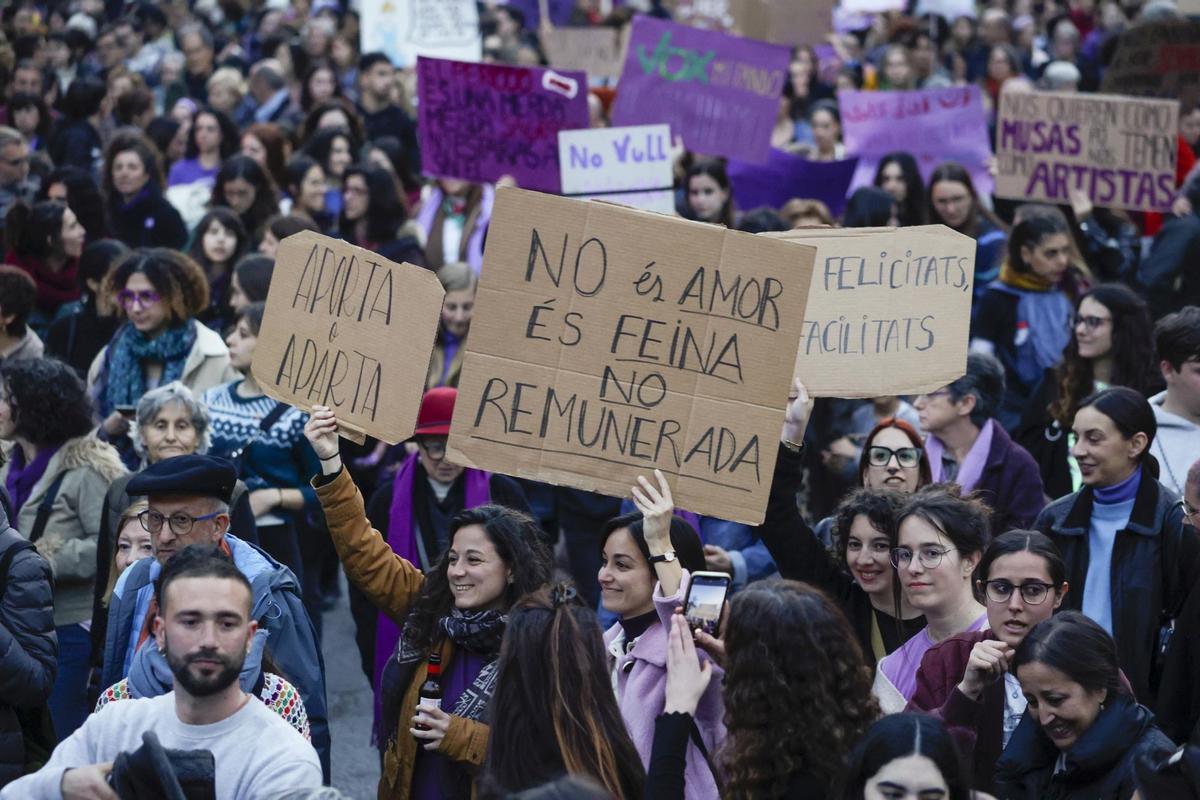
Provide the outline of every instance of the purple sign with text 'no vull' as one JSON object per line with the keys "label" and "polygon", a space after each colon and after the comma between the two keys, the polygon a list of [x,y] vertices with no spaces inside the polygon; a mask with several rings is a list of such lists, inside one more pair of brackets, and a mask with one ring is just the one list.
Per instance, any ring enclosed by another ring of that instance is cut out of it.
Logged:
{"label": "purple sign with text 'no vull'", "polygon": [[615,126],[669,123],[673,132],[682,135],[687,150],[708,155],[721,155],[753,163],[766,163],[770,152],[770,135],[778,113],[790,57],[789,48],[725,34],[683,26],[641,15],[634,22],[612,117]]}
{"label": "purple sign with text 'no vull'", "polygon": [[588,127],[587,78],[583,72],[556,72],[548,69],[479,64],[421,57],[418,61],[419,128],[423,170],[427,175],[490,183],[509,175],[523,188],[555,193],[560,192],[560,173],[558,157],[558,131]]}

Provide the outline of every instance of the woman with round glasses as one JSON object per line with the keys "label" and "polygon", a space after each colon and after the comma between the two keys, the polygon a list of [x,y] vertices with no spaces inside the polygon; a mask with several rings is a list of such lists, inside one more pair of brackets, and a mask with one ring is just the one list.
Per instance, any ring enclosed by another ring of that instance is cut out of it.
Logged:
{"label": "woman with round glasses", "polygon": [[[834,515],[820,524],[832,532],[834,557],[800,515],[795,497],[801,478],[801,455],[790,443],[802,441],[807,421],[808,397],[797,381],[794,398],[788,408],[766,516],[756,533],[770,552],[782,577],[807,582],[824,590],[846,613],[869,666],[898,648],[926,625],[923,616],[896,593],[895,572],[890,561],[895,516],[903,504],[903,487],[928,477],[928,465],[923,463],[919,437],[904,423],[904,428],[891,427],[886,420],[871,434],[875,442],[890,442],[894,448],[868,441],[863,453],[863,480],[877,487],[856,490],[840,503]],[[897,489],[878,488],[879,482]]]}
{"label": "woman with round glasses", "polygon": [[936,644],[960,633],[983,629],[988,616],[973,594],[972,576],[987,543],[989,510],[981,501],[961,497],[955,485],[934,485],[916,492],[896,516],[897,546],[892,552],[892,563],[898,574],[904,597],[911,606],[925,615],[927,627],[878,663],[874,690],[885,713],[902,710],[915,692],[917,671],[925,654]]}
{"label": "woman with round glasses", "polygon": [[1047,536],[1035,531],[1012,530],[991,541],[978,565],[976,587],[986,603],[988,626],[981,630],[957,634],[932,647],[923,657],[909,709],[929,712],[942,719],[954,734],[973,773],[974,785],[979,791],[993,792],[992,781],[996,762],[1025,711],[1026,701],[1020,684],[1010,667],[1014,651],[1030,630],[1057,610],[1068,590],[1066,568],[1057,547]]}
{"label": "woman with round glasses", "polygon": [[89,371],[88,384],[101,419],[103,435],[118,446],[129,464],[137,463],[128,435],[135,408],[145,391],[178,380],[196,394],[237,377],[231,364],[228,349],[218,334],[194,319],[209,306],[208,282],[201,267],[181,252],[157,248],[134,252],[116,265],[105,279],[105,291],[117,300],[120,317],[124,320],[108,345],[98,354]]}

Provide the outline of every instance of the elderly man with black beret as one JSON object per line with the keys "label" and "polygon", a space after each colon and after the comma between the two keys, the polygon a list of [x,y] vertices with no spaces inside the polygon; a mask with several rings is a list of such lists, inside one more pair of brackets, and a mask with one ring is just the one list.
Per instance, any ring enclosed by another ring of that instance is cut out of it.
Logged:
{"label": "elderly man with black beret", "polygon": [[252,615],[269,634],[266,646],[274,663],[299,690],[310,718],[312,743],[320,756],[325,778],[328,783],[330,747],[323,661],[312,624],[301,602],[301,589],[294,573],[257,547],[239,539],[229,531],[230,519],[229,501],[238,475],[228,460],[202,455],[185,455],[157,462],[134,477],[127,486],[129,496],[147,496],[149,508],[138,517],[142,525],[151,535],[156,557],[135,562],[123,573],[114,588],[110,603],[101,686],[110,686],[135,671],[155,672],[151,624],[154,617],[154,585],[163,564],[176,552],[191,544],[212,544],[228,555],[250,582],[253,590]]}

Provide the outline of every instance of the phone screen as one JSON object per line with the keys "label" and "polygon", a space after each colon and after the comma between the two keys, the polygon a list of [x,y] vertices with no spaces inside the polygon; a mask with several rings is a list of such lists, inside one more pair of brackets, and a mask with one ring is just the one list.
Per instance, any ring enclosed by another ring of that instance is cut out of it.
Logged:
{"label": "phone screen", "polygon": [[723,577],[696,575],[690,584],[684,614],[692,628],[701,628],[712,636],[717,632],[723,607],[729,587],[729,577]]}

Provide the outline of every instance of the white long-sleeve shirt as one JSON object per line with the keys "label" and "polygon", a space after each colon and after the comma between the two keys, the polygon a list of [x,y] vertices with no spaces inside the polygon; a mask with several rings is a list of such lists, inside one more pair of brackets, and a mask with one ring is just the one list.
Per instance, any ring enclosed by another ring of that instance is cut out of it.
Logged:
{"label": "white long-sleeve shirt", "polygon": [[120,752],[131,752],[142,745],[142,732],[153,730],[164,748],[184,750],[208,750],[214,755],[216,796],[225,800],[257,800],[291,789],[319,787],[322,781],[321,766],[313,746],[277,714],[252,698],[232,716],[211,725],[189,725],[180,721],[176,713],[174,691],[154,698],[126,700],[106,705],[56,747],[48,763],[37,772],[7,785],[0,793],[0,800],[61,800],[62,776],[67,769],[113,761]]}

